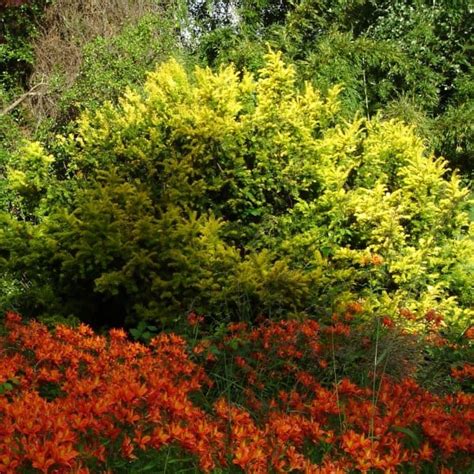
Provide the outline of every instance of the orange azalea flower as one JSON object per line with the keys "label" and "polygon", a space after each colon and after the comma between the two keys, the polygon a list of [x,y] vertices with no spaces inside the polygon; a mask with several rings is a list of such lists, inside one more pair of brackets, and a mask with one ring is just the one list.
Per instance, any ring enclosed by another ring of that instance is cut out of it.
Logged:
{"label": "orange azalea flower", "polygon": [[189,325],[193,327],[198,325],[204,321],[204,317],[202,316],[198,316],[196,313],[192,312],[188,314],[187,319]]}
{"label": "orange azalea flower", "polygon": [[136,459],[136,456],[133,454],[134,448],[132,441],[129,436],[125,436],[122,442],[121,447],[121,452],[123,456],[127,459]]}
{"label": "orange azalea flower", "polygon": [[152,440],[151,436],[142,434],[141,430],[137,430],[135,436],[133,440],[141,450],[145,450],[148,444],[150,444],[151,440]]}
{"label": "orange azalea flower", "polygon": [[364,391],[351,382],[348,378],[344,378],[339,382],[338,387],[339,393],[349,395],[360,395],[364,393]]}
{"label": "orange azalea flower", "polygon": [[25,451],[25,458],[30,460],[33,467],[39,470],[44,473],[48,472],[49,468],[55,464],[55,460],[50,453],[47,447],[36,442],[23,447]]}
{"label": "orange azalea flower", "polygon": [[5,313],[5,317],[6,323],[10,326],[19,323],[21,323],[22,319],[20,315],[17,313],[13,311],[8,311]]}
{"label": "orange azalea flower", "polygon": [[243,443],[238,446],[234,452],[234,456],[232,462],[240,467],[245,470],[249,465],[253,458],[252,454],[252,450],[250,446]]}
{"label": "orange azalea flower", "polygon": [[384,261],[383,257],[377,254],[373,254],[371,257],[371,263],[375,266],[381,265],[385,262]]}
{"label": "orange azalea flower", "polygon": [[248,326],[247,323],[243,322],[239,322],[241,323],[231,323],[227,326],[227,330],[230,332],[238,332],[247,330]]}
{"label": "orange azalea flower", "polygon": [[441,314],[440,314],[433,309],[430,309],[425,315],[425,320],[430,323],[433,323],[436,327],[440,326],[444,319]]}
{"label": "orange azalea flower", "polygon": [[441,467],[440,474],[454,474],[454,471],[450,468],[446,467],[442,466],[444,467]]}
{"label": "orange azalea flower", "polygon": [[49,443],[49,448],[52,456],[57,464],[71,466],[71,462],[78,457],[79,452],[74,449],[72,443],[60,444],[55,440]]}
{"label": "orange azalea flower", "polygon": [[325,359],[320,359],[318,362],[319,366],[324,369],[328,367],[329,364],[328,363]]}
{"label": "orange azalea flower", "polygon": [[109,333],[111,340],[116,341],[125,341],[127,337],[126,331],[120,328],[113,328],[109,330]]}
{"label": "orange azalea flower", "polygon": [[0,473],[4,473],[8,474],[16,472],[17,468],[20,464],[18,459],[17,457],[12,455],[13,454],[0,454]]}
{"label": "orange azalea flower", "polygon": [[297,452],[295,447],[292,444],[286,451],[286,456],[288,460],[289,466],[291,470],[303,470],[305,466],[305,459],[303,455]]}
{"label": "orange azalea flower", "polygon": [[249,439],[245,439],[239,442],[234,450],[232,462],[242,468],[246,472],[255,472],[262,473],[267,472],[267,457],[264,451],[265,444],[262,439],[258,437],[258,435],[254,433]]}
{"label": "orange azalea flower", "polygon": [[420,460],[427,461],[431,460],[434,452],[429,443],[425,441],[419,451],[419,456]]}
{"label": "orange azalea flower", "polygon": [[347,311],[353,314],[359,314],[363,312],[364,311],[363,306],[360,301],[354,301],[347,304]]}
{"label": "orange azalea flower", "polygon": [[460,379],[470,379],[474,378],[474,365],[466,363],[461,369],[453,368],[451,370],[451,375],[453,378]]}
{"label": "orange azalea flower", "polygon": [[350,333],[350,328],[347,324],[343,324],[343,323],[338,322],[334,324],[324,329],[324,330],[327,334],[340,335],[342,336],[349,337]]}
{"label": "orange azalea flower", "polygon": [[364,434],[359,434],[352,430],[348,430],[347,432],[342,435],[342,440],[343,448],[346,452],[350,453],[354,453],[359,450],[366,448],[370,448],[372,443],[370,439],[366,438]]}
{"label": "orange azalea flower", "polygon": [[416,319],[416,316],[407,308],[400,308],[399,311],[399,313],[404,319],[412,321]]}
{"label": "orange azalea flower", "polygon": [[163,427],[156,427],[153,431],[152,435],[151,436],[151,443],[155,449],[160,449],[162,446],[167,444],[171,437],[167,430],[165,431]]}
{"label": "orange azalea flower", "polygon": [[386,327],[390,328],[394,327],[395,324],[393,320],[388,316],[384,316],[382,319],[382,325]]}

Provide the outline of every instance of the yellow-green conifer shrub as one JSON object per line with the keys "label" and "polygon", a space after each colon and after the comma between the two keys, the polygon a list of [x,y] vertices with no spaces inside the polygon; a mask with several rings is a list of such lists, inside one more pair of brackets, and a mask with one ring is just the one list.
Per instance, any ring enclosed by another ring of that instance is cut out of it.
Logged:
{"label": "yellow-green conifer shrub", "polygon": [[[431,308],[442,312],[448,321],[464,324],[470,313],[474,249],[468,213],[468,193],[455,174],[449,174],[443,160],[433,158],[410,128],[398,122],[356,118],[349,123],[342,120],[337,85],[324,97],[309,84],[302,90],[297,89],[294,67],[283,64],[278,53],[271,53],[258,77],[237,73],[231,65],[216,72],[198,68],[190,75],[173,59],[150,74],[142,93],[127,91],[117,107],[106,103],[99,111],[81,116],[75,135],[59,138],[54,164],[47,155],[37,162],[61,170],[29,205],[35,207],[36,219],[21,220],[18,213],[7,217],[0,239],[5,271],[29,278],[25,299],[46,311],[77,313],[84,307],[100,323],[105,314],[136,320],[144,317],[170,322],[192,308],[212,316],[250,317],[260,313],[273,314],[329,311],[348,300],[364,299],[366,308],[395,314],[402,307],[421,315]],[[28,188],[28,173],[22,173],[22,186],[12,186],[19,195]],[[9,180],[18,182],[20,169],[10,171]]]}

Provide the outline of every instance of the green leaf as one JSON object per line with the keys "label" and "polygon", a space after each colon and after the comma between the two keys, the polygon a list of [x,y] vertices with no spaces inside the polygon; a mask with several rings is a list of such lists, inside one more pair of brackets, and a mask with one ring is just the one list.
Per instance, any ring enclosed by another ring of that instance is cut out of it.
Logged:
{"label": "green leaf", "polygon": [[324,258],[328,258],[328,257],[332,252],[332,251],[331,247],[322,247],[320,250],[321,253]]}
{"label": "green leaf", "polygon": [[209,352],[213,354],[214,355],[218,356],[222,353],[221,352],[215,345],[211,345],[209,348]]}
{"label": "green leaf", "polygon": [[382,363],[389,354],[391,350],[391,346],[387,346],[382,352],[378,358],[377,359],[376,364],[378,365]]}
{"label": "green leaf", "polygon": [[419,447],[421,445],[421,441],[420,439],[414,431],[408,428],[404,427],[397,426],[393,426],[392,428],[395,432],[396,431],[400,432],[408,436],[413,443],[415,447]]}
{"label": "green leaf", "polygon": [[239,339],[235,338],[234,338],[229,341],[228,342],[228,346],[233,350],[237,350],[239,347]]}
{"label": "green leaf", "polygon": [[142,467],[140,467],[140,472],[144,472],[149,471],[156,470],[158,466],[156,464],[154,461],[151,462]]}

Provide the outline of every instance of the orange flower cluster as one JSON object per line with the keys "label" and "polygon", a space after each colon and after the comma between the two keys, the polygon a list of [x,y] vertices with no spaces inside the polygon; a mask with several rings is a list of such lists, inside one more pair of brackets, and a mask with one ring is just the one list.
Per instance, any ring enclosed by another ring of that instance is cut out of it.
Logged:
{"label": "orange flower cluster", "polygon": [[[347,378],[334,380],[331,353],[337,345],[350,344],[351,327],[335,315],[329,325],[324,326],[313,320],[295,321],[267,321],[253,329],[242,323],[230,325],[222,343],[214,342],[222,353],[231,352],[225,359],[233,359],[238,373],[235,377],[243,387],[242,408],[231,407],[221,401],[216,410],[231,426],[231,444],[234,454],[234,463],[253,473],[298,471],[308,473],[367,472],[396,473],[403,465],[421,469],[429,464],[448,472],[469,472],[469,463],[474,452],[474,395],[460,392],[451,396],[436,396],[419,387],[412,379],[393,381],[388,377],[377,377],[375,388],[359,387]],[[473,377],[470,365],[452,376]],[[211,366],[220,362],[207,359],[206,352],[199,349],[199,356]],[[203,341],[199,347],[211,347],[210,341]],[[275,395],[272,387],[280,388]],[[353,315],[358,308],[350,308]]]}
{"label": "orange flower cluster", "polygon": [[[96,335],[85,324],[75,329],[57,325],[53,335],[41,324],[33,322],[26,326],[22,325],[18,316],[10,312],[7,317],[8,336],[0,341],[0,382],[16,381],[13,388],[0,397],[0,473],[21,472],[21,468],[32,467],[43,473],[73,473],[104,472],[107,459],[119,455],[133,460],[140,450],[174,444],[196,456],[203,471],[209,471],[218,463],[223,463],[223,434],[217,422],[190,401],[189,394],[208,382],[203,370],[188,359],[184,339],[173,335],[163,334],[153,339],[149,347],[127,341],[125,331],[111,330],[108,338]],[[99,466],[92,471],[86,466]]]}
{"label": "orange flower cluster", "polygon": [[[374,472],[393,473],[402,466],[414,466],[417,470],[433,464],[441,472],[465,472],[474,449],[472,425],[474,421],[473,395],[462,393],[442,397],[429,394],[410,379],[395,383],[387,379],[380,380],[375,389],[360,387],[346,378],[328,383],[304,366],[311,360],[323,372],[328,360],[325,338],[346,337],[347,326],[337,320],[327,329],[312,320],[267,322],[252,330],[243,324],[232,324],[214,352],[215,360],[207,357],[213,343],[205,340],[193,354],[182,337],[163,333],[154,338],[148,346],[129,341],[122,330],[110,330],[108,337],[97,335],[84,324],[76,329],[58,325],[53,332],[37,322],[22,325],[20,317],[10,312],[6,318],[7,335],[0,339],[0,408],[0,473],[24,472],[67,473],[107,472],[112,459],[134,460],[149,451],[174,446],[193,456],[203,472],[234,466],[248,473],[289,472],[319,473]],[[218,364],[221,353],[227,356],[232,349],[245,402],[239,405],[220,395],[202,408],[193,395],[209,392],[213,384],[203,367]],[[203,366],[192,361],[191,357],[203,358]]]}
{"label": "orange flower cluster", "polygon": [[453,378],[458,379],[474,379],[474,365],[466,363],[467,364],[464,364],[462,368],[452,368],[451,370],[451,374]]}

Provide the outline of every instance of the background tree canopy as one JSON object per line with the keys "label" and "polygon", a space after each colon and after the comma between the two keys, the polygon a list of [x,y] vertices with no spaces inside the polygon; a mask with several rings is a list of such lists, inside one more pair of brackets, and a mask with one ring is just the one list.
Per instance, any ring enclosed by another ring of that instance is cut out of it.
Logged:
{"label": "background tree canopy", "polygon": [[414,2],[373,0],[339,1],[310,0],[273,2],[264,0],[257,2],[225,1],[190,2],[190,10],[199,28],[196,49],[205,64],[218,65],[232,61],[241,69],[257,70],[267,49],[266,43],[284,52],[285,58],[296,65],[301,80],[310,80],[322,92],[336,82],[345,86],[341,97],[348,117],[358,110],[369,117],[380,110],[386,117],[395,117],[416,125],[418,130],[439,155],[445,156],[453,167],[459,167],[467,174],[472,173],[473,139],[471,122],[473,117],[472,100],[473,82],[471,57],[473,30],[473,11],[469,1],[418,1]]}

